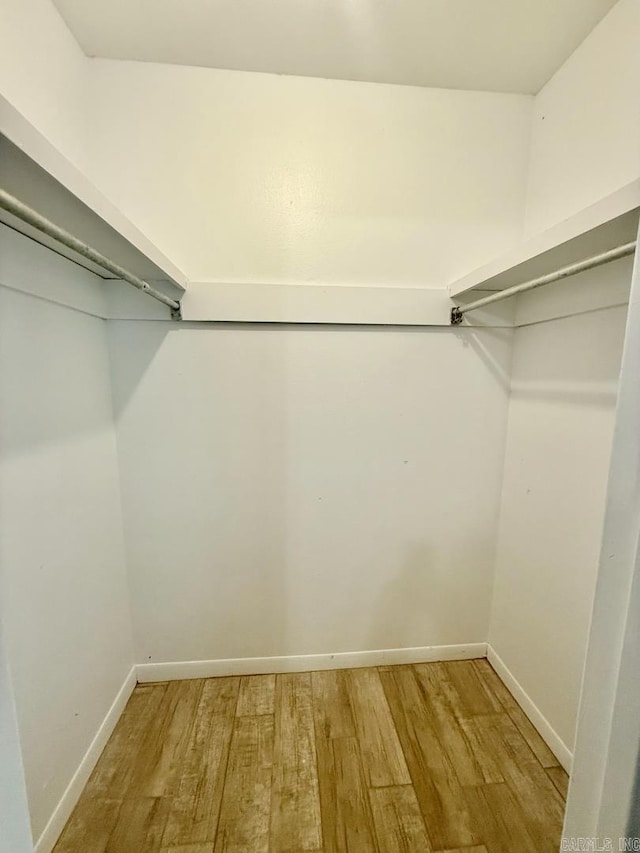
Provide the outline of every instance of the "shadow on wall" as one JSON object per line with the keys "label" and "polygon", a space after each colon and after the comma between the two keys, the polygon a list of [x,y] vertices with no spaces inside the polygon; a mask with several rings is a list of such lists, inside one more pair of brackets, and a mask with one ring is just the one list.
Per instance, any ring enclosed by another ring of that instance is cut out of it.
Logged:
{"label": "shadow on wall", "polygon": [[[417,543],[409,550],[395,575],[391,575],[377,595],[368,620],[370,625],[367,649],[406,648],[421,646],[485,642],[488,630],[488,617],[492,582],[490,542],[493,530],[477,531],[467,530],[462,540],[448,548]],[[461,571],[460,566],[466,567],[469,571]]]}
{"label": "shadow on wall", "polygon": [[514,398],[532,401],[566,403],[570,403],[574,405],[592,406],[610,409],[616,405],[617,397],[617,385],[612,385],[611,389],[583,388],[578,388],[566,386],[537,388],[524,386],[514,383],[511,393]]}
{"label": "shadow on wall", "polygon": [[415,637],[421,633],[426,637],[441,636],[447,633],[446,616],[448,609],[439,606],[434,599],[442,595],[445,569],[434,548],[425,544],[416,544],[408,553],[395,576],[385,584],[378,597],[376,607],[371,616],[371,625],[368,648],[403,648],[416,646]]}
{"label": "shadow on wall", "polygon": [[[604,308],[596,312],[583,313],[517,329],[514,347],[511,393],[514,398],[525,401],[587,406],[608,409],[615,408],[627,311],[627,305]],[[586,346],[585,341],[595,341],[593,346]]]}
{"label": "shadow on wall", "polygon": [[464,347],[473,349],[487,368],[490,374],[504,391],[510,391],[510,374],[500,362],[496,360],[489,347],[483,342],[483,338],[498,341],[510,340],[514,331],[510,328],[501,329],[481,328],[481,334],[472,327],[455,327],[451,330]]}
{"label": "shadow on wall", "polygon": [[2,411],[2,454],[5,458],[34,451],[46,445],[67,443],[85,434],[97,433],[110,426],[112,419],[109,365],[104,321],[23,293],[0,287],[0,403]]}
{"label": "shadow on wall", "polygon": [[[122,415],[144,376],[150,367],[169,334],[182,328],[182,324],[176,324],[163,321],[141,321],[137,324],[140,329],[144,344],[136,347],[135,357],[123,359],[124,363],[115,359],[113,349],[119,343],[115,343],[112,334],[113,328],[130,321],[108,321],[106,331],[108,342],[110,373],[112,389],[113,418],[117,422]],[[147,326],[153,328],[153,335],[144,335],[144,331]],[[166,381],[173,381],[173,377]]]}
{"label": "shadow on wall", "polygon": [[122,485],[138,657],[141,662],[255,656],[260,648],[263,654],[277,654],[287,634],[285,579],[287,534],[286,527],[286,355],[282,344],[261,352],[257,335],[240,336],[228,349],[220,349],[211,324],[136,323],[114,322],[109,330]]}

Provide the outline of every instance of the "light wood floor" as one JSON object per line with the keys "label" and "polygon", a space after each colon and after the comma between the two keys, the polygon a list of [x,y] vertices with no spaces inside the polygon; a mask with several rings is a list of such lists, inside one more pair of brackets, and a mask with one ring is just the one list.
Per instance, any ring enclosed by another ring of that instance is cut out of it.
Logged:
{"label": "light wood floor", "polygon": [[182,681],[137,686],[56,848],[54,853],[297,853],[446,851],[456,853],[556,853],[559,846],[567,776],[486,660],[294,674]]}

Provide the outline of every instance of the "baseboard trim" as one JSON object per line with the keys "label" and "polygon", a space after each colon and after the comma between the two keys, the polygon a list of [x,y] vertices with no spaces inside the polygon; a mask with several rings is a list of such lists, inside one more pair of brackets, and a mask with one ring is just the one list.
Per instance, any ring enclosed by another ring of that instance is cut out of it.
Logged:
{"label": "baseboard trim", "polygon": [[486,657],[487,643],[466,644],[319,654],[212,660],[202,660],[140,664],[136,668],[137,682],[144,683],[159,681],[227,676],[301,672],[321,670],[440,661],[462,660]]}
{"label": "baseboard trim", "polygon": [[134,665],[128,674],[82,760],[35,846],[35,853],[51,853],[85,786],[136,685],[136,668]]}
{"label": "baseboard trim", "polygon": [[487,644],[487,658],[495,670],[530,720],[533,725],[566,771],[570,774],[573,757],[572,753],[506,665],[490,644]]}

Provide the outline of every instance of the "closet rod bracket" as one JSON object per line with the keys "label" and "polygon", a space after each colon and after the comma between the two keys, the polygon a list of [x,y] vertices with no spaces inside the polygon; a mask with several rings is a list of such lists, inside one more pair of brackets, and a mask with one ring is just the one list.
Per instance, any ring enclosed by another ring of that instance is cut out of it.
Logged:
{"label": "closet rod bracket", "polygon": [[463,319],[463,314],[458,306],[455,306],[451,309],[450,320],[451,325],[456,326],[461,324]]}

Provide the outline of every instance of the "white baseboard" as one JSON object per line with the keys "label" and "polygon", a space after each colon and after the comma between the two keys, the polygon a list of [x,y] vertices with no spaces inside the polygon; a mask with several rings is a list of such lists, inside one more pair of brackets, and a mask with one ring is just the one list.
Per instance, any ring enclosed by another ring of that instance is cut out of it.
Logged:
{"label": "white baseboard", "polygon": [[134,665],[127,676],[73,777],[70,782],[35,846],[35,853],[51,853],[85,786],[105,746],[119,719],[136,684],[136,669]]}
{"label": "white baseboard", "polygon": [[572,753],[505,664],[490,644],[487,645],[487,658],[495,670],[523,710],[540,735],[549,747],[565,770],[570,774],[573,757]]}
{"label": "white baseboard", "polygon": [[486,657],[487,643],[453,645],[317,654],[310,655],[187,661],[140,664],[136,667],[137,680],[141,683],[158,681],[238,675],[303,672],[321,670],[441,661],[461,660]]}

